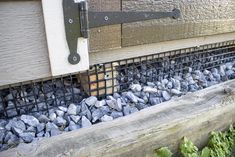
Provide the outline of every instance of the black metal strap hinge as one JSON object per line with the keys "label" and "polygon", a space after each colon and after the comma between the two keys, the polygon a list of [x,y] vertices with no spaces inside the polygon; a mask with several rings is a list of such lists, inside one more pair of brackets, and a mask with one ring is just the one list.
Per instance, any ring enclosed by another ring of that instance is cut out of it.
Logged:
{"label": "black metal strap hinge", "polygon": [[173,11],[169,12],[126,12],[122,11],[116,12],[99,12],[89,11],[88,8],[88,2],[85,0],[63,0],[64,20],[65,21],[66,37],[70,51],[70,54],[68,59],[71,64],[75,64],[79,63],[80,59],[79,53],[78,55],[77,52],[77,39],[80,37],[88,38],[89,34],[89,29],[104,26],[118,24],[149,20],[153,19],[168,18],[166,17],[176,19],[180,17],[180,10],[178,9],[174,9]]}

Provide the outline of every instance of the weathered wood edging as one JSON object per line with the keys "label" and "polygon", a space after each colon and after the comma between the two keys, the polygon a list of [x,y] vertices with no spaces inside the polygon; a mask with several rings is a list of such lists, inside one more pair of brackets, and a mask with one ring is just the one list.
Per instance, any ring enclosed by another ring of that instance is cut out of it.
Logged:
{"label": "weathered wood edging", "polygon": [[203,146],[208,141],[208,133],[214,130],[225,130],[230,124],[235,123],[235,93],[231,92],[227,93],[223,90],[229,88],[235,91],[235,80],[233,80],[193,93],[187,95],[143,110],[128,116],[120,118],[110,122],[102,123],[86,128],[64,134],[50,138],[44,139],[35,143],[21,145],[16,148],[5,151],[0,153],[0,157],[18,157],[22,156],[27,157],[59,157],[63,156],[82,157],[145,157],[153,157],[153,150],[163,146],[167,146],[176,151],[178,148],[179,141],[183,136],[187,136],[189,138],[199,146]]}

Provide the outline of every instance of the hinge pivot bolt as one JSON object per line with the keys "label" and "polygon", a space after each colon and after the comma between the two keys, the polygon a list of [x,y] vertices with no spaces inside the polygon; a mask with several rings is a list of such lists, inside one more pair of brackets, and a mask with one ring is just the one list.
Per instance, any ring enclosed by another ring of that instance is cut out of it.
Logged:
{"label": "hinge pivot bolt", "polygon": [[109,19],[108,15],[107,17],[106,15],[104,18],[105,21],[108,21]]}
{"label": "hinge pivot bolt", "polygon": [[72,24],[73,23],[73,19],[69,19],[69,23]]}

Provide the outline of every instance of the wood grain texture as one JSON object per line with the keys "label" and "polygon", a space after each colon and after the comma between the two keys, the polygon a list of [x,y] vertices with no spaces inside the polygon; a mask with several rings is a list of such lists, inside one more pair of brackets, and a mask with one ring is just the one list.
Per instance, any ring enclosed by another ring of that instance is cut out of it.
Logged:
{"label": "wood grain texture", "polygon": [[[110,26],[105,26],[91,29],[90,31],[89,44],[90,48],[90,52],[94,52],[101,51],[118,48],[121,48],[121,25],[114,25]],[[89,0],[88,2],[90,10],[95,11],[120,11],[121,7],[121,3],[120,0]]]}
{"label": "wood grain texture", "polygon": [[23,156],[38,157],[54,157],[56,156],[85,157],[154,157],[153,150],[164,146],[168,146],[176,153],[181,137],[186,136],[194,142],[197,146],[201,147],[207,143],[209,133],[214,130],[224,130],[231,124],[235,123],[235,93],[225,94],[224,89],[229,87],[233,92],[235,89],[235,81],[233,80],[193,93],[143,110],[128,116],[120,118],[110,122],[102,123],[68,133],[63,134],[55,137],[49,138],[27,145],[22,145],[14,149],[9,150],[0,153],[0,156],[15,157]]}
{"label": "wood grain texture", "polygon": [[22,1],[20,2],[0,2],[0,57],[0,86],[3,85],[26,81],[33,80],[37,79],[51,76],[47,45],[42,12],[41,3],[40,1]]}
{"label": "wood grain texture", "polygon": [[223,1],[213,0],[209,1],[205,0],[177,0],[173,1],[173,0],[168,1],[164,0],[122,0],[122,9],[125,11],[170,11],[176,8],[181,9],[181,18],[176,20],[168,18],[166,19],[152,20],[144,22],[139,22],[127,24],[123,24],[122,31],[122,46],[130,46],[142,44],[152,43],[165,41],[170,40],[182,39],[203,36],[212,35],[231,32],[235,32],[235,0],[227,0]]}

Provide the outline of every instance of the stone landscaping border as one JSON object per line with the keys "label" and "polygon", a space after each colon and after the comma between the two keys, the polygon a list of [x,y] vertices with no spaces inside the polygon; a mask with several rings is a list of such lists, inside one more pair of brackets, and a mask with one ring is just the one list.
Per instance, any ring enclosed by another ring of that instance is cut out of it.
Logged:
{"label": "stone landscaping border", "polygon": [[131,115],[113,120],[115,121],[101,123],[85,128],[55,136],[51,138],[46,138],[30,144],[21,144],[16,148],[5,151],[0,153],[0,156],[15,157],[20,156],[39,157],[72,156],[86,157],[90,156],[103,157],[124,157],[153,156],[153,150],[167,145],[171,149],[176,151],[178,147],[178,143],[183,136],[187,136],[189,138],[200,147],[205,144],[208,139],[208,133],[214,130],[223,130],[231,124],[235,123],[235,80],[231,80],[199,91],[182,96],[149,108],[144,109]]}

